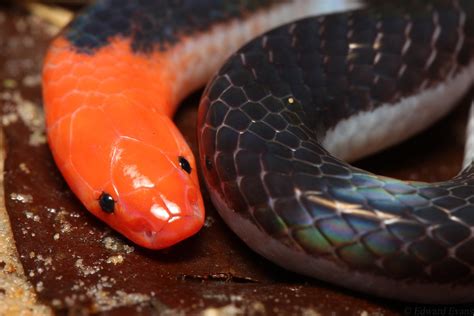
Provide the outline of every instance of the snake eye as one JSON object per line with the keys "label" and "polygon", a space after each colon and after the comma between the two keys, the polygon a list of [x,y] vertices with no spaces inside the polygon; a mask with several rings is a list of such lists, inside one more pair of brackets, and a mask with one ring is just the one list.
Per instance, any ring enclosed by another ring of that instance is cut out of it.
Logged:
{"label": "snake eye", "polygon": [[103,192],[99,197],[98,202],[99,200],[99,204],[102,210],[103,211],[110,214],[111,213],[113,213],[115,208],[115,202],[113,198],[110,194]]}
{"label": "snake eye", "polygon": [[190,174],[192,169],[190,164],[183,156],[179,156],[178,159],[180,167],[189,174]]}

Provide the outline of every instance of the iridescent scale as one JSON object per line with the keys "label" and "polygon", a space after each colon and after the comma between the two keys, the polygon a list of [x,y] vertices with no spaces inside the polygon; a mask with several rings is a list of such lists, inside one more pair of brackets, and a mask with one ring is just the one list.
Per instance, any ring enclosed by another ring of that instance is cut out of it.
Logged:
{"label": "iridescent scale", "polygon": [[[474,297],[474,171],[469,168],[452,180],[433,184],[406,182],[375,175],[353,167],[331,155],[321,144],[330,130],[359,113],[374,111],[383,106],[394,107],[407,98],[439,85],[470,67],[474,60],[474,3],[470,1],[412,1],[409,6],[387,5],[346,13],[310,18],[280,27],[251,42],[231,57],[208,86],[202,99],[198,127],[201,160],[208,186],[226,222],[253,248],[283,266],[349,287],[379,295],[419,301],[440,302],[472,301]],[[275,252],[281,251],[306,258],[305,262],[295,263]],[[254,229],[254,235],[244,232],[240,227],[244,222]],[[399,290],[414,288],[396,295],[393,285],[403,285]],[[328,270],[341,272],[341,279],[328,275]],[[328,263],[330,269],[306,266]]]}

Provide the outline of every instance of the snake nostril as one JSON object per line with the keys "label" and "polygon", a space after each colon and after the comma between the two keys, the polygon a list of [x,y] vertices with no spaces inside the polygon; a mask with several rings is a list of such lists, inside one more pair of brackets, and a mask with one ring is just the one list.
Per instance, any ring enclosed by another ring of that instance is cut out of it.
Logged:
{"label": "snake nostril", "polygon": [[143,232],[144,237],[151,241],[155,239],[156,232],[150,231],[151,230],[147,230]]}
{"label": "snake nostril", "polygon": [[197,190],[193,187],[192,187],[188,189],[187,196],[188,201],[192,204],[195,204],[197,202],[198,196]]}
{"label": "snake nostril", "polygon": [[191,212],[191,214],[190,215],[195,217],[200,218],[203,216],[199,201],[199,194],[195,187],[194,189],[194,187],[188,189],[187,194],[187,208],[188,208],[187,212]]}

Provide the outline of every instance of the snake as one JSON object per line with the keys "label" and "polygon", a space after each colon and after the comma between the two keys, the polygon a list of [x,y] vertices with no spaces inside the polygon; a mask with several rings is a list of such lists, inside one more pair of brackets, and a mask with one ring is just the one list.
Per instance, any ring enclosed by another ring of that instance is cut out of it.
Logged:
{"label": "snake", "polygon": [[140,246],[153,249],[167,248],[197,233],[204,224],[205,212],[198,177],[198,167],[187,141],[171,120],[184,97],[206,84],[199,106],[197,128],[200,169],[214,205],[228,226],[255,252],[289,270],[370,295],[405,301],[428,303],[461,303],[474,301],[474,170],[473,165],[474,119],[469,122],[464,168],[456,177],[443,182],[431,183],[403,181],[374,174],[351,166],[349,162],[398,143],[432,124],[448,112],[474,84],[474,2],[469,0],[423,0],[361,4],[345,1],[236,0],[232,1],[155,0],[149,1],[99,0],[87,7],[52,41],[43,66],[43,93],[49,146],[56,164],[73,192],[91,213]]}

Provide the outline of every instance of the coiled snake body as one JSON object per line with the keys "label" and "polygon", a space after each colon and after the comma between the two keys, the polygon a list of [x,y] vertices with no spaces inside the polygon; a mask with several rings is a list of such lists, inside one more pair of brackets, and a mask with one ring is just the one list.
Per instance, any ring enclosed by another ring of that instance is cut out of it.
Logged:
{"label": "coiled snake body", "polygon": [[[435,184],[405,182],[375,175],[353,167],[339,159],[355,159],[400,141],[440,118],[472,85],[474,74],[474,4],[471,0],[419,1],[403,4],[386,4],[349,12],[312,17],[279,27],[252,41],[230,57],[205,90],[199,110],[198,133],[200,160],[210,194],[224,220],[251,248],[283,267],[347,287],[385,297],[424,302],[466,302],[474,300],[474,181],[470,154],[466,159],[466,169],[452,180]],[[105,0],[97,2],[76,19],[53,44],[45,63],[44,81],[49,140],[55,159],[72,189],[91,212],[139,244],[151,248],[165,248],[193,234],[202,226],[204,214],[192,153],[170,119],[180,100],[189,92],[201,86],[231,52],[263,30],[320,11],[316,1],[207,1],[199,3],[190,0],[135,2]]]}

